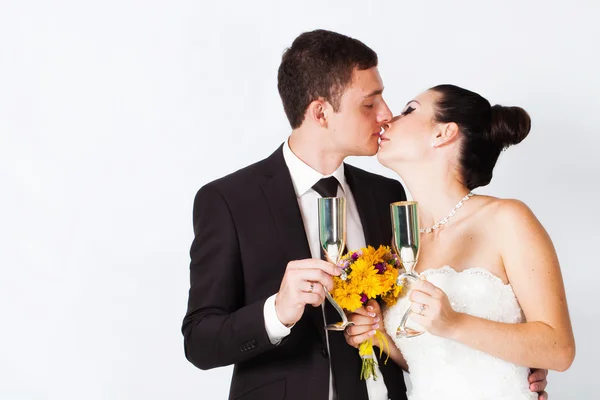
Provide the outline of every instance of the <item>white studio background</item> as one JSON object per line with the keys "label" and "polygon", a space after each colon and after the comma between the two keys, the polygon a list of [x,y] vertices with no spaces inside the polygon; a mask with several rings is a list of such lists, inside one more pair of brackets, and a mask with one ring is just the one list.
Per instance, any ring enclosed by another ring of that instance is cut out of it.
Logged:
{"label": "white studio background", "polygon": [[[325,27],[360,39],[378,52],[387,101],[395,113],[417,93],[438,83],[454,83],[479,92],[491,102],[525,107],[533,118],[533,129],[526,141],[502,154],[492,185],[477,192],[522,199],[533,209],[554,240],[562,265],[579,353],[570,371],[549,375],[551,400],[591,397],[599,351],[592,343],[597,334],[598,306],[598,177],[600,173],[598,115],[600,104],[598,1],[450,1],[240,1],[204,2],[187,0],[21,1],[1,0],[0,7],[0,399],[226,399],[232,367],[200,372],[184,358],[180,325],[186,309],[192,204],[196,190],[206,183],[271,154],[290,132],[275,86],[281,53],[300,32]],[[349,163],[392,177],[392,173],[372,159],[349,159]]]}

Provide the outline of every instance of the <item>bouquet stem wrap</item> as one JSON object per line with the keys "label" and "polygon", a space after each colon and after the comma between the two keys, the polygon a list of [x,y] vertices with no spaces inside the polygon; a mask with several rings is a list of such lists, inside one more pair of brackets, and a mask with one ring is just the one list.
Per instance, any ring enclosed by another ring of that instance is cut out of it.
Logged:
{"label": "bouquet stem wrap", "polygon": [[[378,377],[375,370],[374,348],[373,337],[359,345],[359,354],[362,359],[362,365],[360,379],[366,380],[372,377],[376,381]],[[387,355],[384,365],[389,360],[389,344],[385,336],[377,329],[375,336],[379,341],[380,347],[380,358],[383,354],[383,348],[385,347]]]}

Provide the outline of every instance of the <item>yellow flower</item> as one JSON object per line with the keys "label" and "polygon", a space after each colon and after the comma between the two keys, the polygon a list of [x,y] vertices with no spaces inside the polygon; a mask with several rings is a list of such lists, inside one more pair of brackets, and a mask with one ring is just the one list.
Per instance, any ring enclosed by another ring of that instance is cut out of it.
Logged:
{"label": "yellow flower", "polygon": [[359,293],[352,287],[351,283],[347,281],[343,281],[336,277],[334,280],[335,284],[332,296],[337,303],[344,309],[350,311],[354,311],[362,306],[361,297]]}
{"label": "yellow flower", "polygon": [[[362,306],[362,302],[367,298],[375,298],[380,295],[388,305],[395,301],[401,289],[396,285],[396,281],[398,274],[398,269],[383,260],[389,260],[393,257],[389,246],[380,246],[376,249],[371,246],[347,253],[343,258],[351,263],[346,282],[336,276],[334,279],[334,289],[331,294],[341,307],[349,311],[353,311]],[[352,259],[352,254],[360,254],[357,259]],[[386,268],[382,271],[381,264],[385,264]]]}
{"label": "yellow flower", "polygon": [[390,253],[390,251],[389,247],[385,246],[381,246],[374,252],[373,256],[375,260],[374,264],[385,261],[384,260],[384,258],[386,254]]}
{"label": "yellow flower", "polygon": [[358,285],[361,285],[368,280],[373,276],[377,274],[375,273],[377,272],[375,268],[371,266],[366,266],[365,268],[357,269],[358,270],[353,270],[351,276],[350,275],[350,280]]}
{"label": "yellow flower", "polygon": [[383,275],[382,279],[384,283],[384,284],[388,289],[389,290],[392,286],[396,284],[397,279],[398,275],[398,271],[397,269],[392,267],[388,264],[386,267],[387,268]]}
{"label": "yellow flower", "polygon": [[373,268],[374,273],[370,274],[369,276],[361,285],[364,293],[370,298],[374,298],[379,295],[385,292],[383,283],[381,279],[381,275],[377,274],[376,270]]}
{"label": "yellow flower", "polygon": [[386,304],[389,307],[393,306],[397,301],[402,291],[402,286],[394,285],[392,289],[388,292],[382,296],[382,299]]}

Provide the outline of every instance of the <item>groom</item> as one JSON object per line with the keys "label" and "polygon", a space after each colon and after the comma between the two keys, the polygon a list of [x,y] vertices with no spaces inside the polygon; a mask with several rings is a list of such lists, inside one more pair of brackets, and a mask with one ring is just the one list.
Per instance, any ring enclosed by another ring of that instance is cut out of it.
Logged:
{"label": "groom", "polygon": [[[361,361],[355,349],[346,344],[342,332],[326,332],[323,325],[339,319],[324,300],[324,287],[332,289],[332,276],[339,274],[337,267],[320,259],[316,202],[319,197],[337,196],[347,198],[347,249],[390,243],[389,203],[406,199],[400,183],[342,163],[347,156],[370,156],[377,153],[380,128],[393,116],[382,97],[383,85],[377,69],[377,53],[359,41],[330,31],[318,30],[300,35],[283,55],[278,75],[278,88],[292,131],[288,140],[266,159],[202,187],[195,197],[193,217],[195,237],[191,249],[189,304],[182,328],[186,358],[197,367],[206,369],[235,364],[229,398],[242,400],[263,399],[368,400],[407,399],[401,369],[392,362],[379,362],[383,379],[366,382],[360,379]],[[545,387],[544,373],[538,383]]]}

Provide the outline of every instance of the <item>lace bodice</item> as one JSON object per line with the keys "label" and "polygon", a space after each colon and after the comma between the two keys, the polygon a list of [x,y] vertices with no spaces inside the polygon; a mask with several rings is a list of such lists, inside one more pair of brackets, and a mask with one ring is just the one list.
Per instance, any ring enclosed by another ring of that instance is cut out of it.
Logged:
{"label": "lace bodice", "polygon": [[[409,365],[412,390],[409,394],[409,400],[457,399],[466,400],[477,400],[490,399],[498,400],[537,399],[537,394],[529,392],[528,381],[529,369],[499,359],[452,340],[432,335],[427,332],[417,337],[394,340]],[[454,310],[482,318],[507,323],[518,323],[524,321],[524,316],[510,284],[506,286],[499,278],[482,268],[473,268],[459,272],[448,266],[437,269],[431,269],[423,272],[427,279],[446,293]],[[409,301],[407,297],[402,297],[396,305],[384,311],[384,324],[387,332],[393,338]],[[410,320],[407,325],[420,328],[417,324]]]}

